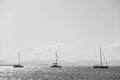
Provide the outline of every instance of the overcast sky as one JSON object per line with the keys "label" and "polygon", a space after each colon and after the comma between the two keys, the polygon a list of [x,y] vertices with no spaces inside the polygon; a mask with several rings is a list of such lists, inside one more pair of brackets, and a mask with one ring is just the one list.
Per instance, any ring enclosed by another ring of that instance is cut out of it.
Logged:
{"label": "overcast sky", "polygon": [[51,60],[55,58],[54,51],[56,47],[58,49],[58,53],[60,60],[72,61],[81,60],[99,60],[99,47],[102,46],[102,50],[107,60],[119,60],[120,52],[120,1],[118,0],[0,0],[0,60],[3,60],[15,62],[17,59],[17,52],[20,51],[21,53],[22,60],[27,60],[40,59]]}

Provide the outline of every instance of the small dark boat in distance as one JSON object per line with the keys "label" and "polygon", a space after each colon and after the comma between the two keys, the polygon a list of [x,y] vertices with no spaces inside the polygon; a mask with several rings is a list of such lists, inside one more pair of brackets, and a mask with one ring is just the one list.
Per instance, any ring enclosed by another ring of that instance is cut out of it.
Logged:
{"label": "small dark boat in distance", "polygon": [[18,51],[18,64],[13,65],[14,68],[23,68],[25,66],[21,65],[20,57],[20,53]]}
{"label": "small dark boat in distance", "polygon": [[99,65],[94,65],[94,68],[101,68],[105,69],[109,67],[106,65],[107,66]]}
{"label": "small dark boat in distance", "polygon": [[19,65],[15,65],[12,67],[16,68],[20,68],[24,67],[24,66],[17,64]]}
{"label": "small dark boat in distance", "polygon": [[61,66],[56,63],[52,63],[54,64],[50,67],[53,68],[61,68],[63,66]]}
{"label": "small dark boat in distance", "polygon": [[104,66],[102,60],[103,62],[102,58],[102,55],[101,46],[100,49],[100,64],[98,65],[94,65],[93,68],[99,68],[104,69],[108,69],[108,65],[106,60],[104,56],[104,58],[106,62],[106,66],[105,64]]}
{"label": "small dark boat in distance", "polygon": [[49,67],[53,68],[61,68],[63,66],[58,65],[58,61],[57,50],[55,51],[56,55],[56,62],[52,64],[53,65]]}

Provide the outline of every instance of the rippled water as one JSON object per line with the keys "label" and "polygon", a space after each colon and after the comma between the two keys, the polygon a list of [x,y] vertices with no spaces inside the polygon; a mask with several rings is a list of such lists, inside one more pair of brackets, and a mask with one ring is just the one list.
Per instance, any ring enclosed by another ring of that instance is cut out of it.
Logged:
{"label": "rippled water", "polygon": [[120,67],[111,67],[108,69],[95,69],[91,67],[69,67],[57,68],[41,67],[29,67],[19,68],[5,67],[1,67],[0,70],[0,80],[120,80]]}

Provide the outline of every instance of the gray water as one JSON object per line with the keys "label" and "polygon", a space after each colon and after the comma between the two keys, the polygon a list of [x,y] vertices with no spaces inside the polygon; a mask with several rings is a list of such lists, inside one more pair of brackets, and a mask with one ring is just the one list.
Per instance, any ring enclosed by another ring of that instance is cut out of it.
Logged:
{"label": "gray water", "polygon": [[0,80],[120,80],[120,67],[111,67],[108,69],[95,69],[91,67],[69,67],[57,68],[41,67],[30,67],[18,68],[14,68],[8,67],[10,68],[5,67],[1,67],[3,68],[0,68]]}

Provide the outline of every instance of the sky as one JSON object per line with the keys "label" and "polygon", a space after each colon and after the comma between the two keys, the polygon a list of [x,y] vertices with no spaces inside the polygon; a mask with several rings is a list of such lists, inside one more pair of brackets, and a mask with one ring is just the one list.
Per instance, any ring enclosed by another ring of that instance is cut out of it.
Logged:
{"label": "sky", "polygon": [[3,60],[12,62],[16,62],[17,60],[17,53],[19,52],[21,53],[21,57],[23,61],[27,61],[36,59],[45,60],[51,60],[55,58],[55,49],[57,49],[59,57],[60,60],[67,61],[91,60],[99,60],[99,47],[102,47],[102,52],[105,56],[107,60],[120,60],[119,55],[120,57],[120,1],[118,0],[0,0],[0,60]]}

